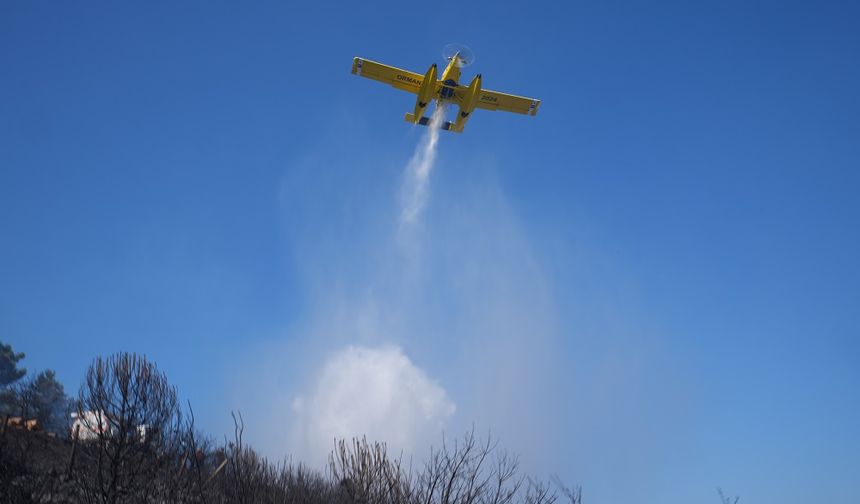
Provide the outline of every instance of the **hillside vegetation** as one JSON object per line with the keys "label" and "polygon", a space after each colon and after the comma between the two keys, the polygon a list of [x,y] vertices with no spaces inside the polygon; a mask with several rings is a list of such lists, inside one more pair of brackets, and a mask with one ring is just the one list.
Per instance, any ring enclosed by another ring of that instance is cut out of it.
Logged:
{"label": "hillside vegetation", "polygon": [[567,488],[559,480],[545,481],[525,476],[519,470],[517,457],[499,449],[491,438],[482,439],[471,432],[432,451],[427,460],[411,467],[389,454],[385,444],[361,439],[335,441],[326,471],[312,470],[300,464],[269,461],[243,442],[245,428],[241,414],[234,414],[233,438],[217,443],[197,429],[191,406],[181,407],[176,390],[156,365],[141,356],[125,353],[96,358],[87,372],[77,397],[69,400],[51,370],[25,380],[26,371],[17,367],[24,354],[16,354],[9,346],[0,344],[0,401],[3,423],[0,433],[0,502],[21,503],[301,503],[480,504],[581,502],[580,490]]}

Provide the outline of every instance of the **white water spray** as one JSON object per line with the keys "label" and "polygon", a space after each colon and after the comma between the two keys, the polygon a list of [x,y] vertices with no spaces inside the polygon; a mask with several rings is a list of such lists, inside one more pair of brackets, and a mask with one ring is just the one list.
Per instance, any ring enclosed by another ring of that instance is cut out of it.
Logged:
{"label": "white water spray", "polygon": [[426,204],[427,198],[427,187],[429,176],[435,161],[441,123],[445,116],[445,105],[437,104],[428,126],[428,132],[424,137],[407,165],[405,177],[401,191],[401,223],[408,224],[414,223]]}

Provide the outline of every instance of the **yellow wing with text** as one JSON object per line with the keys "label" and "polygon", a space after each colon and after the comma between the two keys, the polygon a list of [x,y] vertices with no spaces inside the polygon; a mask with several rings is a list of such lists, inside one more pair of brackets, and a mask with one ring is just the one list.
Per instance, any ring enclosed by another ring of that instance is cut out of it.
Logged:
{"label": "yellow wing with text", "polygon": [[495,111],[497,110],[525,114],[535,116],[540,105],[541,101],[537,99],[519,96],[488,90],[481,89],[481,95],[476,105],[477,108]]}
{"label": "yellow wing with text", "polygon": [[417,94],[425,76],[413,72],[390,66],[358,57],[356,57],[353,62],[352,73],[364,77],[388,84],[398,89]]}

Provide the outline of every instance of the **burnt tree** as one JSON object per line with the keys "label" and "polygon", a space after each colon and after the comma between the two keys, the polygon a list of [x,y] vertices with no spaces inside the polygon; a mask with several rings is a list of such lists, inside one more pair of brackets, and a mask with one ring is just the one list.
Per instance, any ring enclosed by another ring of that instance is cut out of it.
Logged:
{"label": "burnt tree", "polygon": [[175,388],[169,385],[165,375],[144,357],[127,353],[120,353],[107,358],[97,357],[88,370],[78,398],[77,413],[80,433],[80,452],[73,473],[81,500],[106,504],[120,502],[143,502],[162,496],[170,489],[169,476],[175,469],[183,447],[183,425]]}

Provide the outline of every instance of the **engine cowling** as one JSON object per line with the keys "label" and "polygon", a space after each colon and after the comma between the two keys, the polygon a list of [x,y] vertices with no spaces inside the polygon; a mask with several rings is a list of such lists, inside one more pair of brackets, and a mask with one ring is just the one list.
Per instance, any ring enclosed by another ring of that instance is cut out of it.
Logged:
{"label": "engine cowling", "polygon": [[482,77],[480,73],[474,77],[465,94],[463,102],[461,105],[454,127],[455,131],[461,132],[470,115],[475,109],[481,94],[481,89]]}
{"label": "engine cowling", "polygon": [[419,89],[414,112],[414,122],[418,123],[423,115],[425,109],[434,96],[436,88],[437,74],[437,65],[434,63],[428,70],[425,75],[421,85]]}

